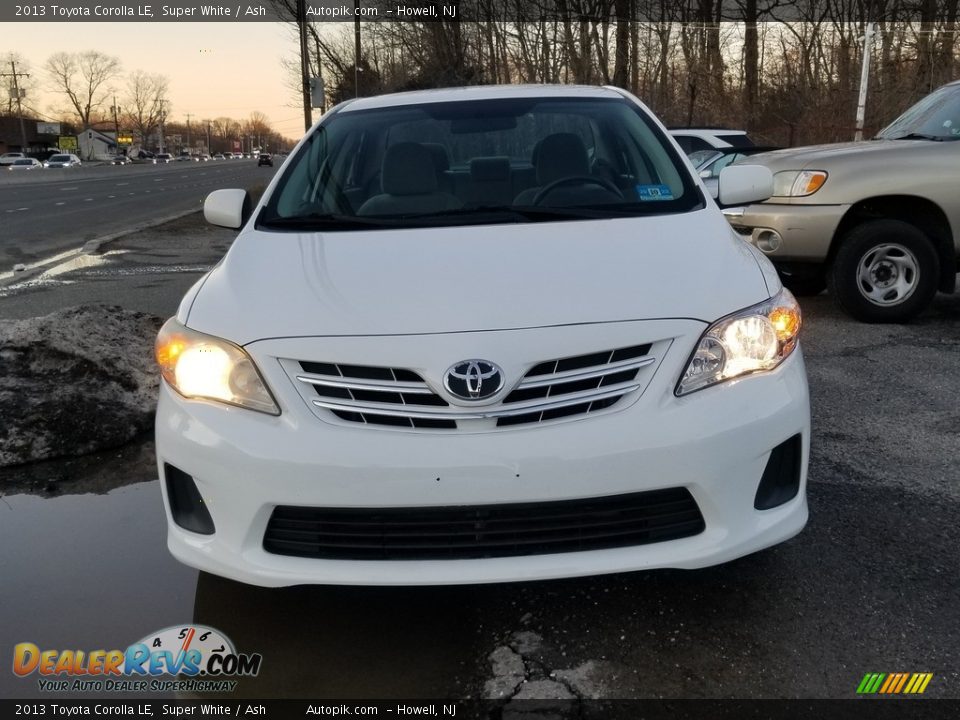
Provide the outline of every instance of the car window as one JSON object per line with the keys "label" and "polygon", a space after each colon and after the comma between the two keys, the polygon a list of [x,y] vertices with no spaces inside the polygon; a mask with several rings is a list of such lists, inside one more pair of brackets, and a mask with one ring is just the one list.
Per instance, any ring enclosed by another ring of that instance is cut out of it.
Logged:
{"label": "car window", "polygon": [[877,135],[880,139],[896,139],[908,137],[924,136],[939,140],[953,140],[960,139],[960,85],[950,85],[938,89],[915,104]]}
{"label": "car window", "polygon": [[[704,202],[683,164],[652,119],[627,100],[598,98],[516,98],[508,99],[435,103],[335,112],[310,137],[287,168],[257,221],[262,225],[276,227],[296,225],[295,220],[338,220],[344,229],[518,221],[517,208],[529,211],[519,219],[531,219],[530,210],[565,209],[566,213],[543,213],[556,220],[688,211]],[[363,219],[352,226],[345,220]]]}
{"label": "car window", "polygon": [[717,134],[717,138],[722,141],[733,147],[750,147],[754,146],[754,142],[745,134],[737,133],[735,134]]}

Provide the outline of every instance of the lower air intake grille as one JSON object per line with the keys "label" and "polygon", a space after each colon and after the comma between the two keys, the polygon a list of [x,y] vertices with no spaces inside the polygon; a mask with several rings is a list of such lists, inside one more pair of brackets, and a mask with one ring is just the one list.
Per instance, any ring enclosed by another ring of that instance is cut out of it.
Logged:
{"label": "lower air intake grille", "polygon": [[265,551],[276,554],[323,559],[388,560],[471,559],[559,553],[635,546],[698,535],[706,527],[698,506],[686,488],[673,488],[625,495],[563,501],[499,505],[422,508],[317,508],[282,506],[274,508],[264,539]]}

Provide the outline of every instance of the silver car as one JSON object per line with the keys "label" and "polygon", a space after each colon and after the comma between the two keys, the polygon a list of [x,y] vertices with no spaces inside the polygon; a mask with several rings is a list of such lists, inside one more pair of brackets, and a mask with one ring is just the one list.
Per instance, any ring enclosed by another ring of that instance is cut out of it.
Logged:
{"label": "silver car", "polygon": [[798,294],[815,294],[827,287],[843,311],[864,322],[905,322],[928,306],[937,291],[954,292],[960,261],[960,141],[960,80],[941,87],[914,105],[870,141],[790,149],[751,157],[749,163],[764,165],[774,172],[774,196],[764,203],[725,209],[729,222],[775,262],[786,285]]}
{"label": "silver car", "polygon": [[55,154],[48,158],[45,164],[46,167],[51,168],[62,168],[79,167],[83,164],[79,157],[74,154]]}

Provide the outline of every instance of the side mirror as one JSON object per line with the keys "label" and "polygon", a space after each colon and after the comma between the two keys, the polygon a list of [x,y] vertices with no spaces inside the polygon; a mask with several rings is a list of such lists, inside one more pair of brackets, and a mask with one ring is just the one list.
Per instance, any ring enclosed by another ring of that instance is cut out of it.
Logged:
{"label": "side mirror", "polygon": [[772,196],[773,192],[773,175],[769,168],[764,166],[744,164],[727,166],[721,170],[718,182],[718,200],[720,204],[725,206],[746,204],[763,201]]}
{"label": "side mirror", "polygon": [[210,193],[204,201],[204,216],[207,222],[217,226],[235,229],[241,228],[251,214],[251,202],[250,197],[246,190],[240,189],[221,189]]}

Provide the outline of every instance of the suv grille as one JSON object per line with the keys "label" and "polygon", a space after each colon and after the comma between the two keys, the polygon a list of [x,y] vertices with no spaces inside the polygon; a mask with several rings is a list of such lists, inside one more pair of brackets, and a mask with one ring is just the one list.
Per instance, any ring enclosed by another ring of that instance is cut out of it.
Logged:
{"label": "suv grille", "polygon": [[563,501],[497,505],[424,508],[318,508],[279,506],[274,509],[264,537],[264,550],[274,554],[326,559],[387,560],[471,559],[560,553],[634,546],[694,536],[706,527],[696,502],[686,488],[674,488],[623,495]]}
{"label": "suv grille", "polygon": [[408,369],[303,361],[289,363],[288,367],[299,383],[301,393],[308,402],[347,422],[406,428],[442,430],[473,430],[539,423],[581,415],[612,407],[626,395],[646,384],[638,377],[642,368],[656,363],[656,357],[650,354],[652,343],[539,362],[528,371],[518,385],[499,403],[471,407],[453,406],[433,390],[419,374]]}

